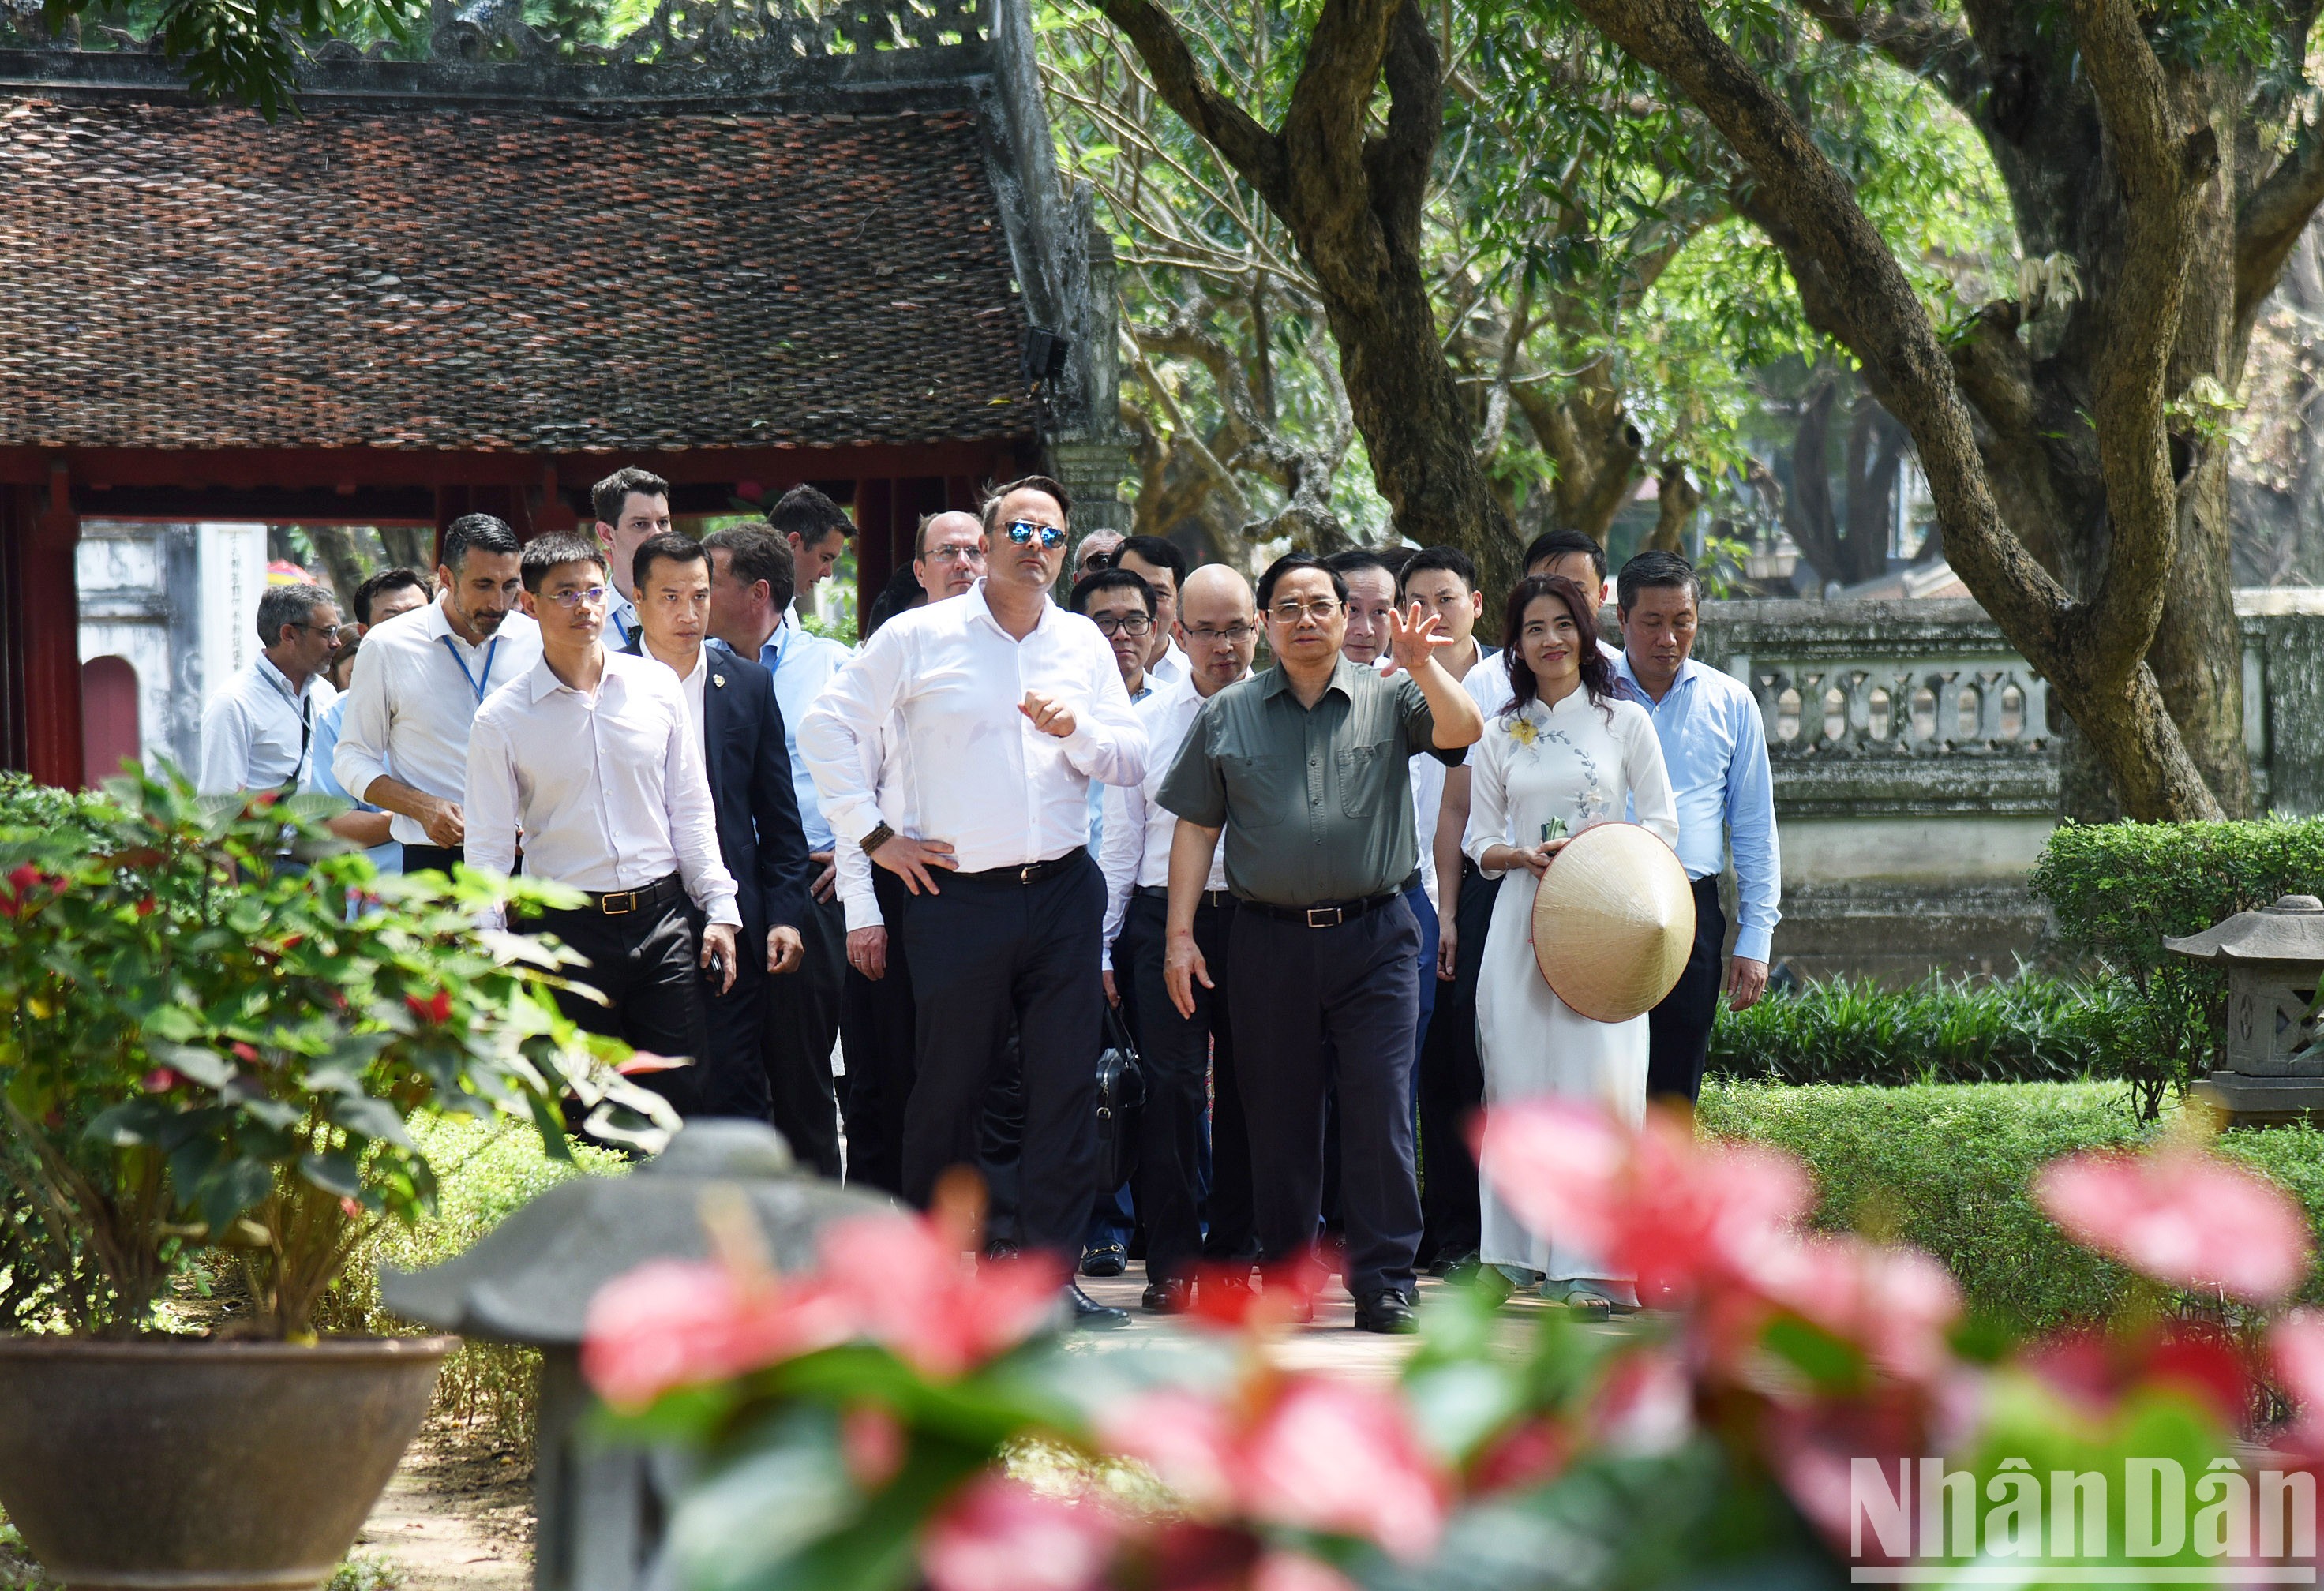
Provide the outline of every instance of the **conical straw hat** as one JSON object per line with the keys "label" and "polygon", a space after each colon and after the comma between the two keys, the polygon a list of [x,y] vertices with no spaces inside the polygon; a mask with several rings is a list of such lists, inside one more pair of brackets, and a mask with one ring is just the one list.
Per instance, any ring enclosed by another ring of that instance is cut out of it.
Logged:
{"label": "conical straw hat", "polygon": [[1673,989],[1685,968],[1696,931],[1696,913],[1688,878],[1672,849],[1651,831],[1635,823],[1609,822],[1584,829],[1556,854],[1538,887],[1531,917],[1536,960],[1545,981],[1568,1007],[1586,1017],[1607,1023],[1627,1021],[1653,1008]]}

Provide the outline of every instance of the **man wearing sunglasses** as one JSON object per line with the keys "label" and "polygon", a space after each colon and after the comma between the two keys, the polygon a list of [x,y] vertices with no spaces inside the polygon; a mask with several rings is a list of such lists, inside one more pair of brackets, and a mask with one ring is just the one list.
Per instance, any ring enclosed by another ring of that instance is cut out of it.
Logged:
{"label": "man wearing sunglasses", "polygon": [[[965,595],[902,613],[884,625],[807,714],[798,738],[839,844],[855,844],[907,886],[900,925],[917,998],[917,1073],[903,1127],[905,1196],[923,1205],[957,1154],[960,1124],[981,1109],[1015,1017],[1026,1094],[1019,1211],[1025,1247],[1047,1249],[1070,1266],[1098,1189],[1092,1048],[1103,999],[1094,954],[1104,905],[1102,879],[1086,847],[1089,783],[1132,784],[1144,774],[1147,742],[1104,638],[1092,622],[1059,610],[1049,595],[1065,555],[1069,494],[1055,481],[1031,476],[999,490],[985,506],[988,575]],[[1069,1286],[1066,1299],[1082,1324],[1121,1325],[1127,1320]]]}
{"label": "man wearing sunglasses", "polygon": [[[734,987],[738,966],[738,886],[724,863],[700,736],[678,676],[651,657],[610,652],[601,644],[610,598],[604,556],[594,540],[564,532],[536,538],[521,554],[521,607],[539,625],[541,661],[493,692],[474,718],[464,796],[469,864],[508,873],[522,832],[527,873],[583,892],[584,905],[542,912],[536,925],[586,958],[575,978],[604,997],[604,1004],[559,990],[558,1004],[577,1025],[654,1054],[709,1062],[706,989],[724,995]],[[701,1066],[646,1074],[682,1113],[702,1109],[705,1072]],[[697,939],[694,913],[707,920]]]}

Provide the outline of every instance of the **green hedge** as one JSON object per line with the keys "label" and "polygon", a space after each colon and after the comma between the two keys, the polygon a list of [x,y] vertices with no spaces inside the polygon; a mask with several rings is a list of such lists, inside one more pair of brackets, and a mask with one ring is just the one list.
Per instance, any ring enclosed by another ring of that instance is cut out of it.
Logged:
{"label": "green hedge", "polygon": [[[573,1164],[549,1161],[530,1123],[450,1118],[413,1121],[413,1134],[438,1177],[438,1203],[435,1215],[410,1228],[387,1224],[354,1257],[317,1320],[324,1331],[408,1334],[420,1329],[387,1311],[378,1301],[377,1272],[382,1262],[407,1270],[423,1268],[464,1252],[528,1200],[576,1174],[622,1174],[629,1163],[620,1155],[590,1145],[575,1145]],[[488,1447],[530,1448],[539,1354],[530,1347],[468,1341],[447,1361],[437,1389],[433,1417],[456,1423],[464,1435]]]}
{"label": "green hedge", "polygon": [[[2034,1205],[2027,1189],[2034,1172],[2052,1158],[2080,1149],[2144,1144],[2162,1128],[2136,1118],[2129,1090],[2118,1083],[1920,1086],[1889,1089],[1809,1087],[1727,1081],[1705,1087],[1699,1117],[1705,1131],[1776,1145],[1800,1156],[1812,1170],[1821,1196],[1815,1224],[1834,1229],[1850,1227],[1912,1241],[1946,1264],[1977,1310],[2035,1330],[2096,1320],[2110,1312],[2129,1280],[2119,1268],[2067,1243]],[[2324,1234],[2324,1133],[2302,1127],[2228,1131],[2217,1146],[2273,1178],[2301,1200],[2319,1234]],[[2324,1302],[2324,1283],[2312,1277],[2303,1297]]]}
{"label": "green hedge", "polygon": [[2061,825],[2050,837],[2028,883],[2054,915],[2058,949],[2092,976],[2098,998],[2093,1041],[2118,1058],[2121,1073],[2135,1087],[2143,1116],[2153,1119],[2165,1089],[2184,1090],[2192,1078],[2209,1069],[2224,1030],[2225,974],[2166,953],[2162,937],[2190,934],[2286,894],[2324,894],[2324,820],[2150,824]]}
{"label": "green hedge", "polygon": [[1931,979],[1905,991],[1886,989],[1868,980],[1835,979],[1775,991],[1742,1012],[1721,1007],[1715,1024],[1708,1071],[1714,1076],[1800,1084],[1880,1084],[2073,1081],[2111,1074],[2112,1060],[2096,1046],[2087,989],[2078,984],[2029,975],[2003,983]]}

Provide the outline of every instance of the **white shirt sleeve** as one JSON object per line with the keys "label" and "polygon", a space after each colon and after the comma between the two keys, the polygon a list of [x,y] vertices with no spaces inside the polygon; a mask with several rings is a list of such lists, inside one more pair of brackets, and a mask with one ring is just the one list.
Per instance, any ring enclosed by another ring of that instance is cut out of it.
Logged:
{"label": "white shirt sleeve", "polygon": [[250,722],[238,695],[231,693],[215,699],[205,713],[202,723],[202,753],[198,788],[204,795],[239,793],[249,786]]}
{"label": "white shirt sleeve", "polygon": [[342,720],[339,740],[332,760],[332,774],[352,798],[363,801],[374,781],[386,775],[385,758],[390,725],[386,676],[392,667],[392,655],[383,650],[376,657],[360,656],[347,694],[348,703]]}
{"label": "white shirt sleeve", "polygon": [[[496,723],[480,713],[471,731],[462,803],[465,825],[464,856],[467,866],[504,876],[513,868],[520,822],[519,789],[514,758],[507,738]],[[335,769],[346,766],[343,759],[335,759]]]}
{"label": "white shirt sleeve", "polygon": [[1503,870],[1485,868],[1482,859],[1488,847],[1510,843],[1507,838],[1506,749],[1512,742],[1512,736],[1493,733],[1493,724],[1489,721],[1486,733],[1471,749],[1466,764],[1471,770],[1471,818],[1465,841],[1467,853],[1487,878],[1501,878]]}
{"label": "white shirt sleeve", "polygon": [[1122,928],[1127,907],[1145,851],[1148,810],[1142,785],[1109,787],[1103,795],[1102,833],[1099,860],[1106,888],[1106,905],[1101,940],[1100,968],[1111,969],[1111,947]]}
{"label": "white shirt sleeve", "polygon": [[1680,833],[1674,790],[1657,735],[1646,713],[1632,703],[1617,704],[1618,721],[1625,741],[1624,775],[1636,820],[1675,849]]}
{"label": "white shirt sleeve", "polygon": [[1083,648],[1089,712],[1076,714],[1074,732],[1064,738],[1063,746],[1067,763],[1086,777],[1112,786],[1135,786],[1145,777],[1148,752],[1147,731],[1135,712],[1111,652],[1093,624],[1088,631],[1094,648]]}
{"label": "white shirt sleeve", "polygon": [[863,651],[831,678],[796,729],[798,752],[815,782],[823,814],[841,849],[858,842],[882,822],[877,805],[875,777],[867,774],[866,745],[876,747],[881,729],[896,711],[911,672],[906,630],[886,627],[866,645]]}
{"label": "white shirt sleeve", "polygon": [[687,893],[711,923],[740,927],[737,883],[724,866],[718,841],[714,806],[700,746],[700,737],[687,709],[682,686],[672,677],[656,680],[670,695],[664,777],[671,840]]}

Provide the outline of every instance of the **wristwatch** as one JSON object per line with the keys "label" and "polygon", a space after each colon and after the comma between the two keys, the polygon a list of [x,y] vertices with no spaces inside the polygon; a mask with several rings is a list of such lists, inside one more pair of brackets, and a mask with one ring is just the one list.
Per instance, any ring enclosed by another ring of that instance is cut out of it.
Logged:
{"label": "wristwatch", "polygon": [[895,832],[891,826],[883,822],[863,836],[859,843],[862,851],[868,855],[875,851],[878,848],[894,836]]}

